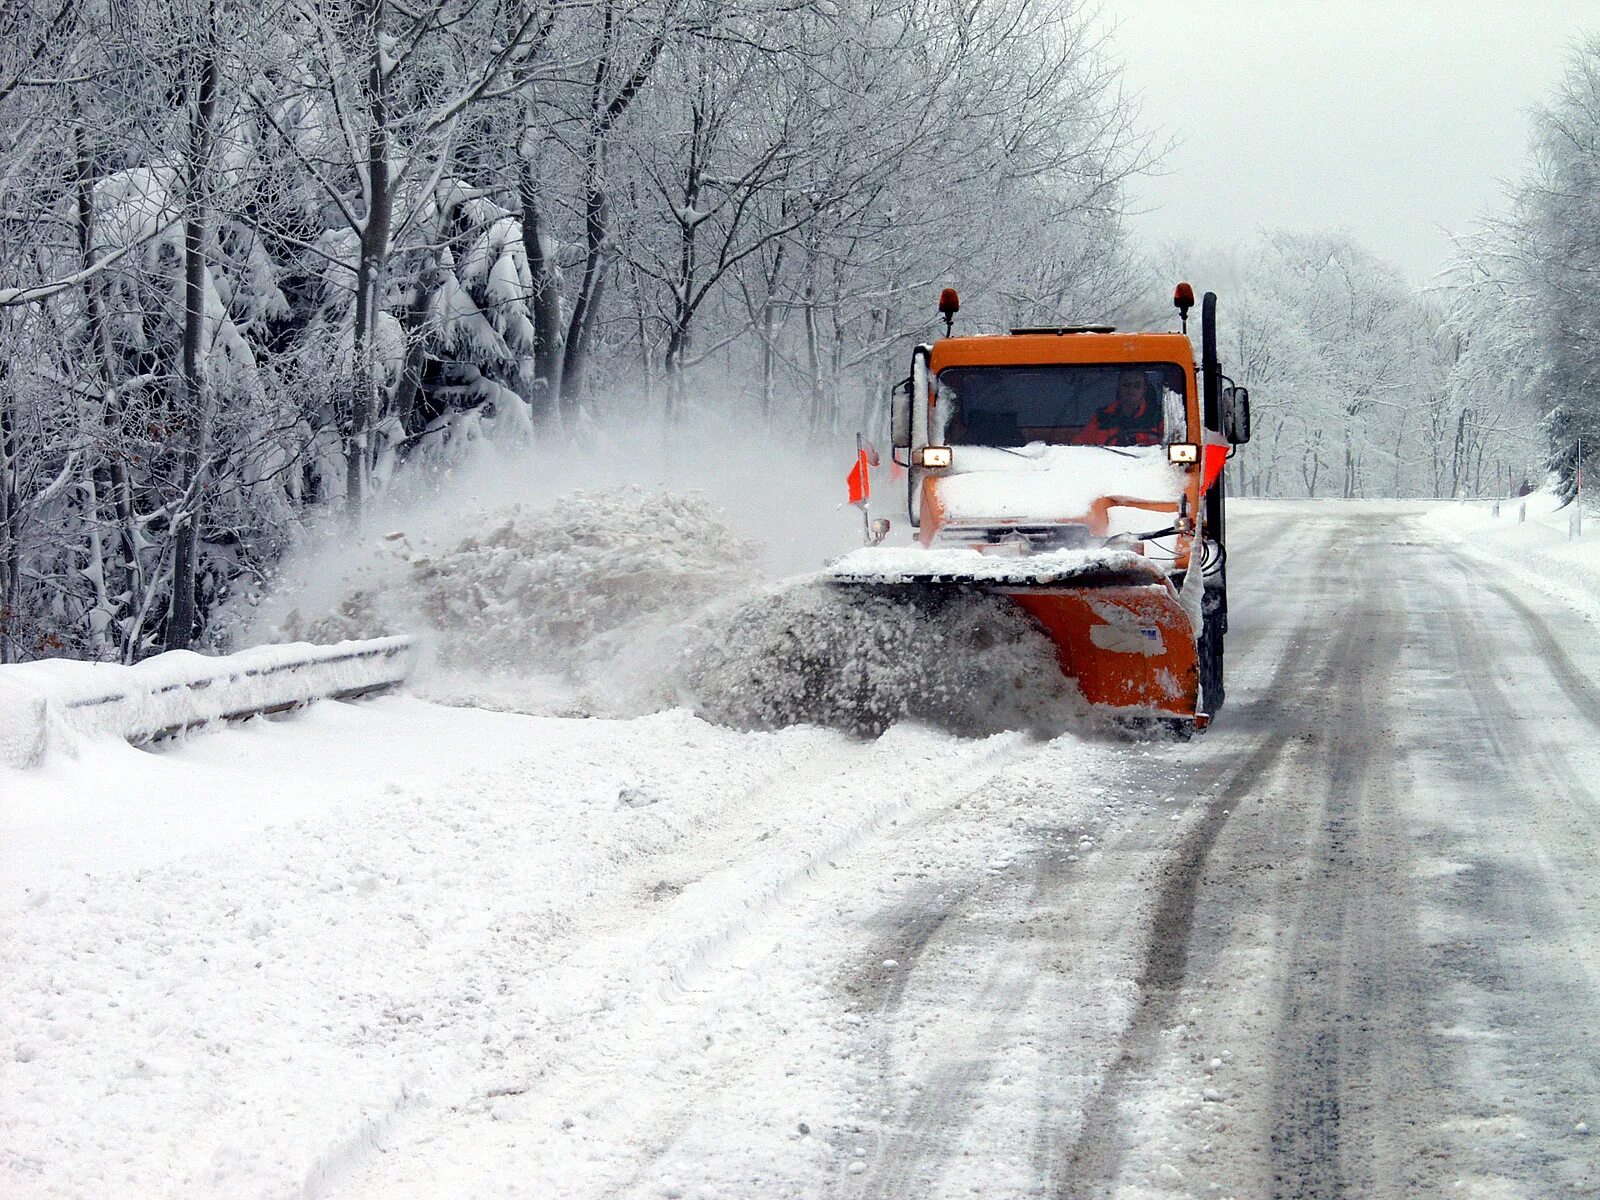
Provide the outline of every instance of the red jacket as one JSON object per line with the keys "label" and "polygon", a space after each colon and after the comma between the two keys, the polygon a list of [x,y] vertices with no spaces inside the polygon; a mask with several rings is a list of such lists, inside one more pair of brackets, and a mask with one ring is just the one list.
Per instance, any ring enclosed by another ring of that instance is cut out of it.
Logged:
{"label": "red jacket", "polygon": [[1125,408],[1120,399],[1097,411],[1074,439],[1074,444],[1095,445],[1155,445],[1161,441],[1161,412],[1156,403],[1147,396],[1134,408]]}

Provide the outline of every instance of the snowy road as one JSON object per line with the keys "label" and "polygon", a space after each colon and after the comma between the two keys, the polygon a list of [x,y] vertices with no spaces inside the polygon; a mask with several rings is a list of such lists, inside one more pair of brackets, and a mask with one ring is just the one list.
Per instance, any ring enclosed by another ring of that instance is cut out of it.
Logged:
{"label": "snowy road", "polygon": [[[1568,611],[1512,592],[1422,528],[1413,510],[1364,507],[1344,518],[1336,505],[1322,519],[1297,521],[1299,552],[1286,572],[1237,572],[1241,611],[1272,616],[1253,623],[1227,732],[1208,740],[1201,773],[1217,782],[1172,856],[1157,899],[1137,1012],[1055,1183],[1055,1194],[1097,1196],[1131,1183],[1209,1194],[1299,1197],[1432,1195],[1571,1196],[1600,1194],[1600,1148],[1586,1133],[1600,1079],[1593,1015],[1600,976],[1600,919],[1594,736],[1600,704],[1593,682],[1593,628]],[[1286,529],[1247,525],[1252,542],[1283,544]]]}
{"label": "snowy road", "polygon": [[[1234,518],[1229,710],[1213,732],[1186,746],[1000,737],[973,742],[902,727],[869,745],[817,730],[735,735],[673,713],[631,722],[554,721],[385,701],[193,740],[159,757],[126,752],[152,796],[236,770],[240,796],[263,771],[298,777],[291,813],[254,824],[230,807],[203,836],[93,844],[107,805],[48,818],[7,809],[48,861],[9,862],[4,1030],[16,1048],[0,1061],[0,1171],[9,1195],[512,1196],[1580,1197],[1600,1195],[1600,1038],[1600,661],[1593,626],[1563,601],[1506,583],[1410,505],[1263,505]],[[193,818],[180,797],[158,811],[170,830]]]}

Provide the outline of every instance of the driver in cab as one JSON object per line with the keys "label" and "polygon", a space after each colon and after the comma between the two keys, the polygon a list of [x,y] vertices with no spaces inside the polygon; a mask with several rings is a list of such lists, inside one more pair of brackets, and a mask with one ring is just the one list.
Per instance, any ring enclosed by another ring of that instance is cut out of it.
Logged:
{"label": "driver in cab", "polygon": [[1119,379],[1115,398],[1093,414],[1090,420],[1073,439],[1075,443],[1085,445],[1151,445],[1159,443],[1162,414],[1154,389],[1143,371],[1124,371]]}

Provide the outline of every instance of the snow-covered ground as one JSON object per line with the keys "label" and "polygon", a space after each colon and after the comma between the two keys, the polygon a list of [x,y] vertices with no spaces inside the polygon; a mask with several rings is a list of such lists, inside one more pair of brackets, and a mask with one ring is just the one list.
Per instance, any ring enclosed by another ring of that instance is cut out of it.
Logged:
{"label": "snow-covered ground", "polygon": [[1458,538],[1464,550],[1493,565],[1498,572],[1600,618],[1600,512],[1587,512],[1581,525],[1575,522],[1573,509],[1549,492],[1540,491],[1523,498],[1472,501],[1428,506],[1424,522],[1430,529]]}
{"label": "snow-covered ground", "polygon": [[400,697],[322,705],[145,751],[93,740],[30,771],[0,771],[0,1191],[9,1196],[1322,1196],[1585,1196],[1600,1185],[1590,1127],[1600,1076],[1589,1028],[1600,994],[1600,755],[1593,747],[1600,663],[1581,605],[1592,557],[1530,505],[1528,525],[1469,506],[1247,503],[1232,514],[1230,706],[1209,734],[1190,744],[1005,733],[970,738],[907,722],[870,741],[814,726],[742,733],[675,708],[622,719],[530,715]]}
{"label": "snow-covered ground", "polygon": [[[525,717],[394,699],[316,707],[146,753],[108,741],[6,779],[4,814],[5,1012],[4,1168],[14,1195],[293,1195],[332,1186],[411,1121],[469,1125],[514,1111],[538,1136],[516,1139],[529,1194],[581,1194],[625,1179],[642,1145],[743,1056],[783,1057],[748,1101],[771,1110],[762,1157],[817,1170],[849,1149],[827,1142],[853,1067],[830,1048],[852,1032],[848,1014],[828,999],[840,958],[854,954],[847,935],[815,924],[816,905],[836,918],[918,871],[913,859],[881,879],[841,867],[898,827],[915,825],[1001,770],[1031,781],[1036,807],[1061,813],[1049,782],[1103,751],[1006,735],[971,741],[904,726],[871,743],[813,728],[740,735],[675,711],[624,722]],[[980,838],[958,827],[932,842],[938,867],[1001,868],[1030,845],[1004,828]],[[460,1161],[440,1162],[439,1194],[459,1194],[457,1175],[484,1157],[470,1133]],[[770,967],[742,979],[739,963],[766,958]],[[818,1138],[794,1134],[809,1115]]]}

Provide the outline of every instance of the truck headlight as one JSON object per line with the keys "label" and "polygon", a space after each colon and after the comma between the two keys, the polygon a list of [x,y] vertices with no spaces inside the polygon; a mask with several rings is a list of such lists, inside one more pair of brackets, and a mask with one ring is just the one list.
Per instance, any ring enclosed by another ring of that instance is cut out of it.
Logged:
{"label": "truck headlight", "polygon": [[948,468],[952,465],[953,457],[951,448],[947,446],[926,446],[919,451],[919,460],[922,467],[935,469]]}
{"label": "truck headlight", "polygon": [[1168,446],[1169,462],[1177,464],[1193,464],[1199,461],[1199,446],[1192,443],[1175,443]]}

